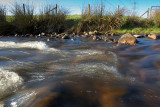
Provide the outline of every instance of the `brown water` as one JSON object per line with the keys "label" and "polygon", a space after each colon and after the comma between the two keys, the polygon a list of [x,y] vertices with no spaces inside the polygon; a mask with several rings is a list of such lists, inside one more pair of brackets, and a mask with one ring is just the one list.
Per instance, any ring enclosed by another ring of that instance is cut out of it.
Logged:
{"label": "brown water", "polygon": [[103,41],[93,41],[88,38],[79,38],[75,41],[67,40],[52,40],[47,43],[45,38],[29,38],[1,37],[0,40],[0,85],[0,103],[8,107],[79,107],[160,107],[160,94],[159,90],[160,86],[160,40],[138,39],[140,45],[134,46],[125,46],[115,47],[115,44],[108,43]]}

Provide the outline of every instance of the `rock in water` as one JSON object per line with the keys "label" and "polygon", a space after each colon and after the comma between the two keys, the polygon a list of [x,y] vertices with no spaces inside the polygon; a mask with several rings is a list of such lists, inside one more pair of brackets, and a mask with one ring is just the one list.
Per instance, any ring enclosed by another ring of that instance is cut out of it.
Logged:
{"label": "rock in water", "polygon": [[132,45],[134,45],[136,42],[136,38],[130,34],[128,33],[123,35],[122,35],[120,39],[118,40],[118,44]]}
{"label": "rock in water", "polygon": [[148,38],[155,40],[157,39],[157,35],[154,33],[150,33],[148,36]]}
{"label": "rock in water", "polygon": [[140,35],[132,35],[136,38],[142,38],[144,36]]}
{"label": "rock in water", "polygon": [[93,40],[101,40],[101,37],[97,36],[93,36]]}
{"label": "rock in water", "polygon": [[70,37],[66,35],[65,35],[61,38],[64,39],[70,39]]}
{"label": "rock in water", "polygon": [[95,32],[90,31],[89,34],[90,35],[95,35]]}

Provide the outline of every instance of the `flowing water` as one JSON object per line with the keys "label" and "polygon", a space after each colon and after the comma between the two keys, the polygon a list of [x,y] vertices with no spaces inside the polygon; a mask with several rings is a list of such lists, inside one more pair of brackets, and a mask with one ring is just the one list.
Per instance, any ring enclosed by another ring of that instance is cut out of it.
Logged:
{"label": "flowing water", "polygon": [[47,43],[45,38],[29,38],[7,37],[0,37],[0,106],[13,107],[160,107],[160,90],[159,92],[160,85],[160,40],[138,39],[140,45],[134,46],[125,46],[115,47],[115,44],[108,43],[103,41],[93,41],[87,38],[84,39],[79,37],[75,41],[67,40],[52,40]]}

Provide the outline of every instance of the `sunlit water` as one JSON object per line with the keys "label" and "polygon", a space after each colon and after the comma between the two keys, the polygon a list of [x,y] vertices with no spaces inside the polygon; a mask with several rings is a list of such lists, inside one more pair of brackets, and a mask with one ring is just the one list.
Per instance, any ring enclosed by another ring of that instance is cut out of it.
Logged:
{"label": "sunlit water", "polygon": [[125,46],[115,47],[115,44],[108,43],[103,41],[93,41],[87,38],[79,38],[75,41],[67,40],[52,40],[49,42],[44,38],[37,38],[39,39],[31,38],[5,37],[1,37],[0,40],[0,105],[3,105],[7,107],[78,107],[160,107],[160,94],[159,90],[160,86],[160,40],[138,39],[140,45],[134,46]]}

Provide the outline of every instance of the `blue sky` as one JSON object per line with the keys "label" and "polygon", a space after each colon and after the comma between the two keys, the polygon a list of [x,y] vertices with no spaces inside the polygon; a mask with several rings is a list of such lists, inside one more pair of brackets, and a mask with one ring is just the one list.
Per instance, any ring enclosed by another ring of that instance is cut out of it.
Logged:
{"label": "blue sky", "polygon": [[[14,3],[15,1],[25,3],[23,2],[27,2],[29,1],[38,8],[35,9],[42,8],[40,7],[48,4],[53,5],[57,3],[59,5],[64,7],[70,11],[70,14],[81,14],[82,7],[84,7],[88,5],[90,3],[92,5],[97,5],[101,3],[101,0],[0,0],[0,4],[6,5],[7,6]],[[103,4],[104,4],[107,10],[112,10],[116,8],[119,3],[120,7],[124,7],[128,9],[128,10],[132,10],[134,6],[134,1],[136,2],[136,11],[138,15],[140,15],[144,13],[149,7],[153,6],[157,6],[159,5],[160,7],[160,0],[107,0],[103,0]]]}

